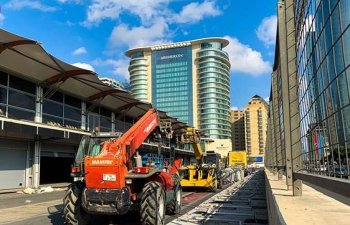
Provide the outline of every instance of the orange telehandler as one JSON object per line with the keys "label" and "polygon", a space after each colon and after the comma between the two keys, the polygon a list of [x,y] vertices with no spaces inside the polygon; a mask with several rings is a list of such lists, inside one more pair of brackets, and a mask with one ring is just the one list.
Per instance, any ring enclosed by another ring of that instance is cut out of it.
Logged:
{"label": "orange telehandler", "polygon": [[84,136],[81,141],[76,158],[71,174],[75,181],[70,185],[65,195],[63,212],[66,223],[74,225],[88,224],[92,214],[119,215],[126,214],[129,210],[134,209],[140,210],[141,225],[163,225],[165,222],[165,213],[176,214],[180,212],[181,206],[182,191],[177,169],[181,166],[181,161],[175,161],[169,172],[149,166],[143,165],[138,154],[137,150],[147,137],[159,127],[159,131],[169,132],[171,125],[167,122],[163,124],[160,120],[155,109],[151,108],[148,112],[127,131],[123,134],[117,133],[102,133],[98,132],[90,136]]}

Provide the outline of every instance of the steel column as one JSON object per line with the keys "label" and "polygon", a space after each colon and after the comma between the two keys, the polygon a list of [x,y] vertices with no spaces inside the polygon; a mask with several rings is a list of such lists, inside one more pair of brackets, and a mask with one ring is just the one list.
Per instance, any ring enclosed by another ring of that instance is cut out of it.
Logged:
{"label": "steel column", "polygon": [[302,185],[301,180],[293,179],[293,171],[300,171],[300,157],[301,153],[300,138],[300,132],[299,125],[300,121],[298,99],[297,84],[296,61],[295,27],[294,18],[294,4],[292,0],[287,0],[285,1],[279,1],[278,6],[278,24],[279,36],[280,60],[280,64],[282,84],[282,98],[283,116],[284,136],[286,167],[286,180],[288,189],[293,188],[293,195],[302,195]]}

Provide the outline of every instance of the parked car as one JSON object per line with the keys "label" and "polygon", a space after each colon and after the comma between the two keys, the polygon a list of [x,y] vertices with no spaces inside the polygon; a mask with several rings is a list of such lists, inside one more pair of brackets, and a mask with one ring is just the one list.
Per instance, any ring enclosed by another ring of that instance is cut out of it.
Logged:
{"label": "parked car", "polygon": [[338,165],[333,168],[335,169],[331,168],[330,167],[329,174],[331,176],[333,176],[347,179],[349,175],[348,171],[347,166],[338,166]]}

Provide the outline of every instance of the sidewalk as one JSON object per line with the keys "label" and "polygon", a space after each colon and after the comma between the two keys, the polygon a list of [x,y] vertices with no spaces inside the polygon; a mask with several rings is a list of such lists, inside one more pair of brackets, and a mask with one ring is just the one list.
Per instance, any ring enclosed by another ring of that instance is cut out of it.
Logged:
{"label": "sidewalk", "polygon": [[32,195],[26,194],[10,193],[4,194],[0,194],[0,224],[6,224],[13,223],[39,217],[43,215],[47,215],[53,212],[60,211],[65,191],[66,190],[57,191],[45,193],[31,194]]}
{"label": "sidewalk", "polygon": [[34,194],[28,195],[30,194],[22,194],[14,193],[0,194],[0,210],[2,211],[3,209],[17,207],[34,204],[46,202],[56,200],[63,201],[65,190],[60,190],[62,191],[57,191],[45,193]]}
{"label": "sidewalk", "polygon": [[[274,175],[267,170],[265,170],[268,184],[271,186],[270,194],[267,196],[268,198],[272,191],[272,197],[270,200],[278,212],[277,213],[280,219],[284,220],[285,224],[292,225],[320,225],[324,224],[331,225],[346,225],[350,224],[350,206],[342,203],[324,194],[305,184],[303,184],[302,196],[293,196],[291,191],[287,191],[285,176],[280,182],[277,178],[277,175]],[[270,224],[276,224],[275,222]]]}

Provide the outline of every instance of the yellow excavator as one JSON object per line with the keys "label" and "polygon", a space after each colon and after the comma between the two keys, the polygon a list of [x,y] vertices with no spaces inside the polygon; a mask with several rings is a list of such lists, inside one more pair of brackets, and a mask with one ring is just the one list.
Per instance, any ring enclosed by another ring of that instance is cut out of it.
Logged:
{"label": "yellow excavator", "polygon": [[187,128],[186,132],[183,133],[181,137],[181,143],[186,144],[191,144],[194,151],[196,160],[197,160],[197,164],[195,165],[182,166],[180,169],[181,178],[181,185],[183,188],[190,187],[196,187],[210,190],[215,192],[218,187],[217,169],[218,169],[216,164],[209,164],[203,163],[204,154],[200,145],[200,132],[193,128]]}

